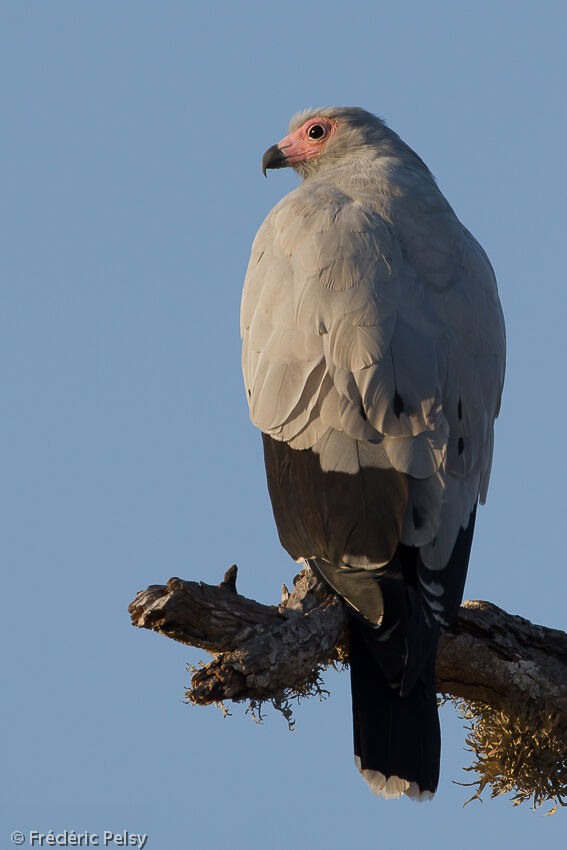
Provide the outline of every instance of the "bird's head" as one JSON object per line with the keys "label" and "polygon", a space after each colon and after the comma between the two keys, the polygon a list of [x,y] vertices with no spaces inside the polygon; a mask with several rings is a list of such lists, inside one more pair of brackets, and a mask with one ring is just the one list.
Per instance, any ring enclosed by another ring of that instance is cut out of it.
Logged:
{"label": "bird's head", "polygon": [[393,142],[403,144],[381,119],[362,109],[355,107],[330,107],[314,110],[307,110],[294,116],[290,123],[290,134],[268,149],[263,156],[261,165],[264,176],[268,170],[291,166],[305,179],[324,167],[336,165],[341,161],[354,156],[366,154],[372,156],[387,153]]}

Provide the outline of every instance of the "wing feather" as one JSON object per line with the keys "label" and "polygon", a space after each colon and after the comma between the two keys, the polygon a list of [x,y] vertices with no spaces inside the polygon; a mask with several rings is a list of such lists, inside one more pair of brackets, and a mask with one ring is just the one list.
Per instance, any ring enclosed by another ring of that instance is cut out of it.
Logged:
{"label": "wing feather", "polygon": [[492,456],[493,422],[497,415],[504,374],[504,329],[494,276],[486,255],[446,205],[416,218],[393,212],[373,199],[372,192],[346,192],[321,182],[299,187],[277,205],[264,222],[253,245],[242,301],[243,369],[252,421],[264,432],[296,449],[312,448],[319,456],[323,470],[353,472],[363,467],[390,468],[409,476],[408,496],[400,541],[421,548],[425,565],[433,571],[446,563],[461,528],[466,528],[476,501],[485,498]]}

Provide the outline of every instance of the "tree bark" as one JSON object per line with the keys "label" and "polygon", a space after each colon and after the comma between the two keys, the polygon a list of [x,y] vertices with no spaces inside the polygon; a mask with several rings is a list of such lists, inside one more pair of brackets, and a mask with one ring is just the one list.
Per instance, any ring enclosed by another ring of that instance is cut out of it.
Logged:
{"label": "tree bark", "polygon": [[[338,649],[346,640],[346,613],[341,601],[307,569],[298,575],[291,595],[285,587],[279,606],[266,606],[236,593],[236,567],[232,567],[219,587],[172,577],[166,585],[154,585],[139,593],[129,607],[133,625],[150,629],[180,642],[202,648],[216,655],[209,663],[194,672],[188,699],[199,706],[226,700],[268,700],[280,697],[283,692],[300,690],[306,681],[313,681],[314,671],[340,657]],[[472,701],[480,701],[496,709],[515,715],[521,709],[546,707],[567,728],[567,633],[534,624],[518,616],[511,615],[489,602],[467,601],[461,607],[455,624],[442,630],[437,661],[437,686],[439,693]]]}

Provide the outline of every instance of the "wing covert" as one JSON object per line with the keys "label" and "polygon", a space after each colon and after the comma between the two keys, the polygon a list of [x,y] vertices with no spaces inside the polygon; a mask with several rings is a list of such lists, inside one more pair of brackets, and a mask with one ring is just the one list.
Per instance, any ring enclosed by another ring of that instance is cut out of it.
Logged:
{"label": "wing covert", "polygon": [[[504,331],[493,272],[486,255],[450,210],[438,225],[440,233],[450,234],[445,241],[425,240],[420,233],[407,240],[368,199],[349,196],[332,186],[311,184],[308,192],[301,186],[274,207],[256,237],[245,282],[242,306],[243,368],[252,421],[267,434],[297,449],[313,448],[320,456],[322,468],[352,472],[353,456],[328,435],[331,428],[360,443],[357,455],[367,467],[391,468],[410,476],[408,505],[401,538],[404,543],[430,546],[428,561],[440,565],[461,527],[466,527],[479,493],[484,499],[490,468],[493,422],[498,410],[504,370]],[[451,487],[451,505],[444,506],[443,495]],[[443,540],[435,540],[440,525],[444,526]]]}

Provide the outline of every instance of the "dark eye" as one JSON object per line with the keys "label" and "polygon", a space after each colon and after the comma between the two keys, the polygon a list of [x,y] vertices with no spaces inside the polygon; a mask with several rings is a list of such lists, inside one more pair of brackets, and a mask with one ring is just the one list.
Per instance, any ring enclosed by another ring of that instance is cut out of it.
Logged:
{"label": "dark eye", "polygon": [[316,125],[311,126],[308,132],[309,139],[317,140],[321,139],[325,135],[326,129],[321,125],[316,124]]}

